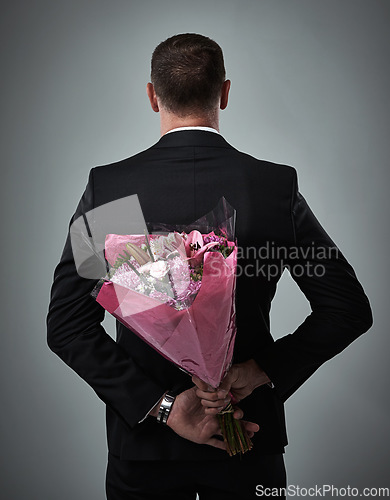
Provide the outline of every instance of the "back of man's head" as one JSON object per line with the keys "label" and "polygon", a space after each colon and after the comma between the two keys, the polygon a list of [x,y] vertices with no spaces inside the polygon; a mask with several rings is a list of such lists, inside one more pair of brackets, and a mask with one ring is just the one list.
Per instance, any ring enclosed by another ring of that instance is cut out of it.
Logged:
{"label": "back of man's head", "polygon": [[222,50],[218,44],[206,36],[188,33],[173,36],[160,43],[153,52],[151,64],[151,80],[160,103],[166,110],[180,116],[203,114],[215,109],[219,103],[222,85],[225,80],[225,70]]}

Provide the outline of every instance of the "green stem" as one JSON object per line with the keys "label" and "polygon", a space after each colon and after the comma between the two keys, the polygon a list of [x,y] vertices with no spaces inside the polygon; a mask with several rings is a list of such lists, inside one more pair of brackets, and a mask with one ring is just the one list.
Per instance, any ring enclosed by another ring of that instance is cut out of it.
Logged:
{"label": "green stem", "polygon": [[233,415],[234,411],[234,407],[230,404],[219,414],[217,415],[223,437],[226,444],[227,451],[230,456],[238,454],[242,454],[252,449],[253,445],[245,429],[239,420],[235,419]]}
{"label": "green stem", "polygon": [[154,256],[151,249],[147,234],[146,230],[144,231],[145,237],[145,241],[147,248],[149,254],[152,262],[155,262]]}

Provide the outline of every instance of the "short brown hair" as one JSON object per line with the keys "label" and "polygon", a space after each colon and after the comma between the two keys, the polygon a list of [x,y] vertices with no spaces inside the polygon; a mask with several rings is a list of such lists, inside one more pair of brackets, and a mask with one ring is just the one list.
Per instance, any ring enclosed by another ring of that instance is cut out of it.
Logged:
{"label": "short brown hair", "polygon": [[153,52],[151,63],[151,79],[156,93],[162,104],[167,110],[180,115],[184,115],[209,111],[215,107],[220,96],[222,85],[225,80],[225,70],[222,49],[215,41],[203,35],[191,33],[186,33],[173,36],[160,43]]}

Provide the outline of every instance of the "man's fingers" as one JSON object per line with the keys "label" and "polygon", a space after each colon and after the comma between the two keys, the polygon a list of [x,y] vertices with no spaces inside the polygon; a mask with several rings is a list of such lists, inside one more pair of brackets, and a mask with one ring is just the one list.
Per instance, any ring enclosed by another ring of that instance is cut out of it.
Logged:
{"label": "man's fingers", "polygon": [[196,376],[192,376],[192,381],[199,389],[203,391],[208,392],[214,391],[214,389],[212,388],[206,383],[197,377]]}
{"label": "man's fingers", "polygon": [[254,433],[258,432],[260,428],[258,424],[251,422],[241,420],[241,422],[244,426],[245,428],[248,433],[250,432],[254,434]]}
{"label": "man's fingers", "polygon": [[243,412],[240,408],[236,408],[233,414],[233,416],[234,418],[239,420],[243,418],[244,413]]}
{"label": "man's fingers", "polygon": [[226,407],[229,402],[229,399],[226,403],[224,400],[213,401],[213,402],[206,400],[201,400],[202,407],[203,406],[207,408],[220,408],[222,409]]}
{"label": "man's fingers", "polygon": [[192,375],[192,381],[197,387],[199,392],[200,392],[204,395],[197,395],[201,398],[209,399],[207,395],[213,395],[217,394],[219,399],[223,399],[227,397],[231,386],[230,378],[226,377],[218,388],[216,389],[212,387],[197,377]]}
{"label": "man's fingers", "polygon": [[204,391],[200,389],[197,389],[196,391],[196,395],[201,399],[207,400],[210,401],[215,401],[219,399],[220,399],[217,392],[212,392]]}
{"label": "man's fingers", "polygon": [[210,392],[212,391],[204,391],[200,389],[196,389],[196,394],[200,399],[213,402],[220,401],[223,403],[224,400],[226,400],[226,404],[230,401],[230,397],[228,395],[226,391],[219,391],[221,390]]}
{"label": "man's fingers", "polygon": [[242,410],[240,408],[236,408],[233,414],[234,418],[240,420],[243,425],[248,432],[258,432],[259,428],[259,425],[253,422],[246,421],[242,420],[244,414]]}
{"label": "man's fingers", "polygon": [[224,393],[228,394],[231,388],[231,382],[232,384],[231,376],[228,374],[222,381],[219,387],[218,388],[219,391],[223,391]]}
{"label": "man's fingers", "polygon": [[[192,381],[200,391],[213,394],[217,392],[218,390],[213,387],[205,382],[199,378],[194,375],[192,377]],[[224,393],[227,391],[223,391]]]}
{"label": "man's fingers", "polygon": [[207,408],[219,408],[223,409],[224,408],[228,405],[230,401],[229,399],[213,401],[202,399],[201,402],[202,406],[206,407]]}
{"label": "man's fingers", "polygon": [[225,407],[221,406],[220,407],[212,408],[205,407],[204,412],[208,415],[216,415]]}

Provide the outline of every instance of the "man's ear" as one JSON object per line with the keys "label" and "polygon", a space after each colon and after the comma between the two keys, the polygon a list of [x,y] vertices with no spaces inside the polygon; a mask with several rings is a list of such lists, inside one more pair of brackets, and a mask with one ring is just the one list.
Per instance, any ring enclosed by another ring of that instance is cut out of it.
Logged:
{"label": "man's ear", "polygon": [[159,108],[157,100],[157,97],[155,92],[154,87],[152,83],[148,83],[146,89],[149,100],[152,108],[154,112],[159,112]]}
{"label": "man's ear", "polygon": [[228,103],[228,99],[231,83],[231,81],[230,80],[226,80],[223,84],[222,86],[220,104],[220,109],[224,110],[227,107]]}

